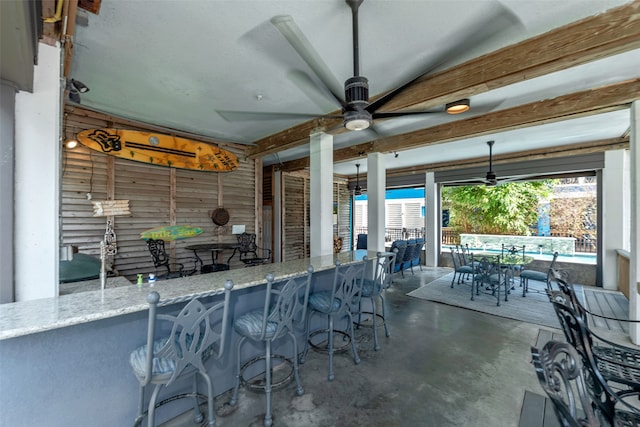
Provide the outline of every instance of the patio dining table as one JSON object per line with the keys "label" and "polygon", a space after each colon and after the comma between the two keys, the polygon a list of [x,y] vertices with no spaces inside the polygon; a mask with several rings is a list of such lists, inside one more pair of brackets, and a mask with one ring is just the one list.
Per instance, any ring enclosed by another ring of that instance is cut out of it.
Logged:
{"label": "patio dining table", "polygon": [[503,255],[498,252],[491,252],[484,251],[480,252],[472,252],[474,259],[486,258],[490,260],[499,261],[501,266],[503,266],[507,269],[508,275],[508,279],[511,283],[511,290],[514,287],[515,271],[518,267],[522,267],[529,264],[534,261],[534,257],[526,255],[523,256],[518,254],[509,254]]}
{"label": "patio dining table", "polygon": [[[224,269],[228,269],[230,260],[232,259],[240,245],[236,243],[206,243],[204,244],[194,244],[185,246],[185,249],[189,250],[193,250],[196,262],[200,264],[202,272],[218,271]],[[207,251],[211,252],[212,264],[209,266],[205,265],[198,254],[199,251],[203,252]],[[233,252],[226,262],[221,265],[218,261],[218,253],[226,250],[233,250]]]}

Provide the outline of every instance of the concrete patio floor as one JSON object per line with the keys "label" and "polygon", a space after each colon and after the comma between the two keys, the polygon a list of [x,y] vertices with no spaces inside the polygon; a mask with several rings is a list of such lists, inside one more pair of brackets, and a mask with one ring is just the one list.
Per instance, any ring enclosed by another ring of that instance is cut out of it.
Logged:
{"label": "concrete patio floor", "polygon": [[[273,425],[284,427],[319,426],[474,426],[511,427],[518,426],[525,390],[543,394],[530,361],[530,346],[535,344],[540,330],[549,328],[409,297],[406,293],[452,271],[448,268],[426,268],[422,271],[408,272],[403,280],[398,274],[392,287],[386,294],[386,307],[391,336],[386,339],[381,328],[381,351],[372,351],[371,330],[364,327],[358,334],[361,363],[355,366],[348,352],[337,355],[335,359],[335,381],[327,381],[328,356],[311,351],[300,371],[305,394],[297,397],[294,383],[273,393]],[[234,409],[227,406],[228,392],[217,398],[217,426],[263,426],[265,395],[241,389],[238,404]],[[167,423],[165,427],[194,426],[190,415],[186,414]]]}

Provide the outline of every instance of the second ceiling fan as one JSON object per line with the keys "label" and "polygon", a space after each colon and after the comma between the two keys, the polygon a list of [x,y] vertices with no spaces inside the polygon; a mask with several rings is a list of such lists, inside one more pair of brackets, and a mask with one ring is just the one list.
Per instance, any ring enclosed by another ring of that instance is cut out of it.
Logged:
{"label": "second ceiling fan", "polygon": [[[306,117],[313,118],[323,117],[330,118],[341,118],[343,126],[349,130],[363,130],[372,126],[374,120],[437,113],[459,114],[468,111],[470,107],[470,99],[455,100],[445,105],[445,110],[410,111],[378,111],[384,106],[419,79],[466,51],[471,49],[502,29],[497,27],[509,26],[519,22],[510,12],[503,8],[486,19],[467,27],[466,35],[460,38],[463,43],[440,57],[436,61],[417,76],[371,102],[369,100],[369,84],[367,78],[360,75],[359,58],[359,29],[358,10],[364,0],[345,0],[352,13],[353,76],[347,79],[344,84],[344,93],[335,84],[336,79],[299,28],[291,16],[287,15],[277,16],[270,21],[287,40],[314,73],[322,84],[321,91],[331,95],[330,97],[341,109],[341,115],[326,115],[295,113],[262,113],[264,119],[289,117],[294,118]],[[235,111],[217,111],[220,115],[228,120],[242,120],[245,113],[248,120],[255,120],[258,113]]]}

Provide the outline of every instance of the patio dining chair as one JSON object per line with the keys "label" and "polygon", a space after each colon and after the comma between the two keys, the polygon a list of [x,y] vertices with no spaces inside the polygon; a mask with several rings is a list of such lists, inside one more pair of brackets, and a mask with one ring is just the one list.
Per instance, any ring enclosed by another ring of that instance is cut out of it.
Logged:
{"label": "patio dining chair", "polygon": [[522,269],[519,274],[520,280],[523,290],[523,297],[527,295],[528,289],[529,280],[533,280],[547,283],[547,288],[550,288],[550,275],[554,268],[558,257],[558,251],[554,252],[552,260],[548,270],[547,271],[543,271],[528,269]]}
{"label": "patio dining chair", "polygon": [[[621,384],[640,392],[640,350],[614,342],[603,337],[590,328],[587,314],[612,319],[611,317],[603,316],[588,311],[580,302],[574,290],[565,273],[553,270],[552,275],[558,286],[559,291],[547,290],[549,298],[553,305],[566,338],[581,354],[585,345],[583,341],[588,342],[589,350],[593,355],[597,366],[606,380]],[[622,319],[614,319],[618,321],[626,321]],[[629,322],[639,322],[631,320],[625,320]]]}
{"label": "patio dining chair", "polygon": [[402,270],[402,260],[407,247],[407,242],[404,240],[394,240],[389,251],[393,252],[397,250],[395,264],[392,272],[396,273]]}
{"label": "patio dining chair", "polygon": [[626,391],[618,393],[611,388],[599,371],[592,357],[582,358],[576,348],[567,343],[552,340],[546,343],[541,350],[531,346],[532,361],[540,384],[551,401],[558,420],[562,426],[572,427],[627,426],[635,426],[640,425],[640,410],[632,399],[637,402],[639,393]]}
{"label": "patio dining chair", "polygon": [[271,262],[271,250],[267,248],[259,248],[256,243],[256,233],[245,233],[237,234],[239,258],[247,266],[253,266]]}
{"label": "patio dining chair", "polygon": [[461,261],[461,254],[452,247],[450,248],[454,269],[454,274],[451,283],[451,287],[453,288],[457,276],[457,283],[460,284],[465,280],[465,277],[472,277],[475,271],[474,270],[473,265],[463,265]]}
{"label": "patio dining chair", "polygon": [[[148,239],[147,242],[148,249],[152,257],[154,266],[156,270],[156,276],[158,280],[176,278],[189,275],[193,272],[188,272],[184,271],[184,264],[176,262],[172,262],[165,248],[165,244],[164,240],[160,240]],[[172,269],[172,264],[176,266],[177,270]],[[163,272],[159,274],[158,269]]]}
{"label": "patio dining chair", "polygon": [[[501,296],[501,288],[504,288],[504,300],[508,302],[508,295],[509,291],[506,277],[501,265],[499,257],[483,257],[478,260],[477,268],[474,271],[471,293],[471,301],[482,292],[490,295],[496,298],[497,306],[500,306]],[[472,253],[471,260],[475,261]]]}

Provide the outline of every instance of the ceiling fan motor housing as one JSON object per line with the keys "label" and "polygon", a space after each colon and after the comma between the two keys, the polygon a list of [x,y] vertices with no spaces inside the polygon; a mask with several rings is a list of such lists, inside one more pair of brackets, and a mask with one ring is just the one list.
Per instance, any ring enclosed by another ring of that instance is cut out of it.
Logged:
{"label": "ceiling fan motor housing", "polygon": [[369,91],[368,78],[361,76],[355,76],[345,80],[345,93],[346,105],[349,110],[351,108],[359,110],[365,109],[369,104]]}
{"label": "ceiling fan motor housing", "polygon": [[366,77],[359,76],[355,76],[345,80],[345,97],[346,101],[343,114],[344,126],[351,130],[359,130],[364,129],[370,126],[373,120],[370,112],[365,109],[369,104],[369,92],[368,81]]}

